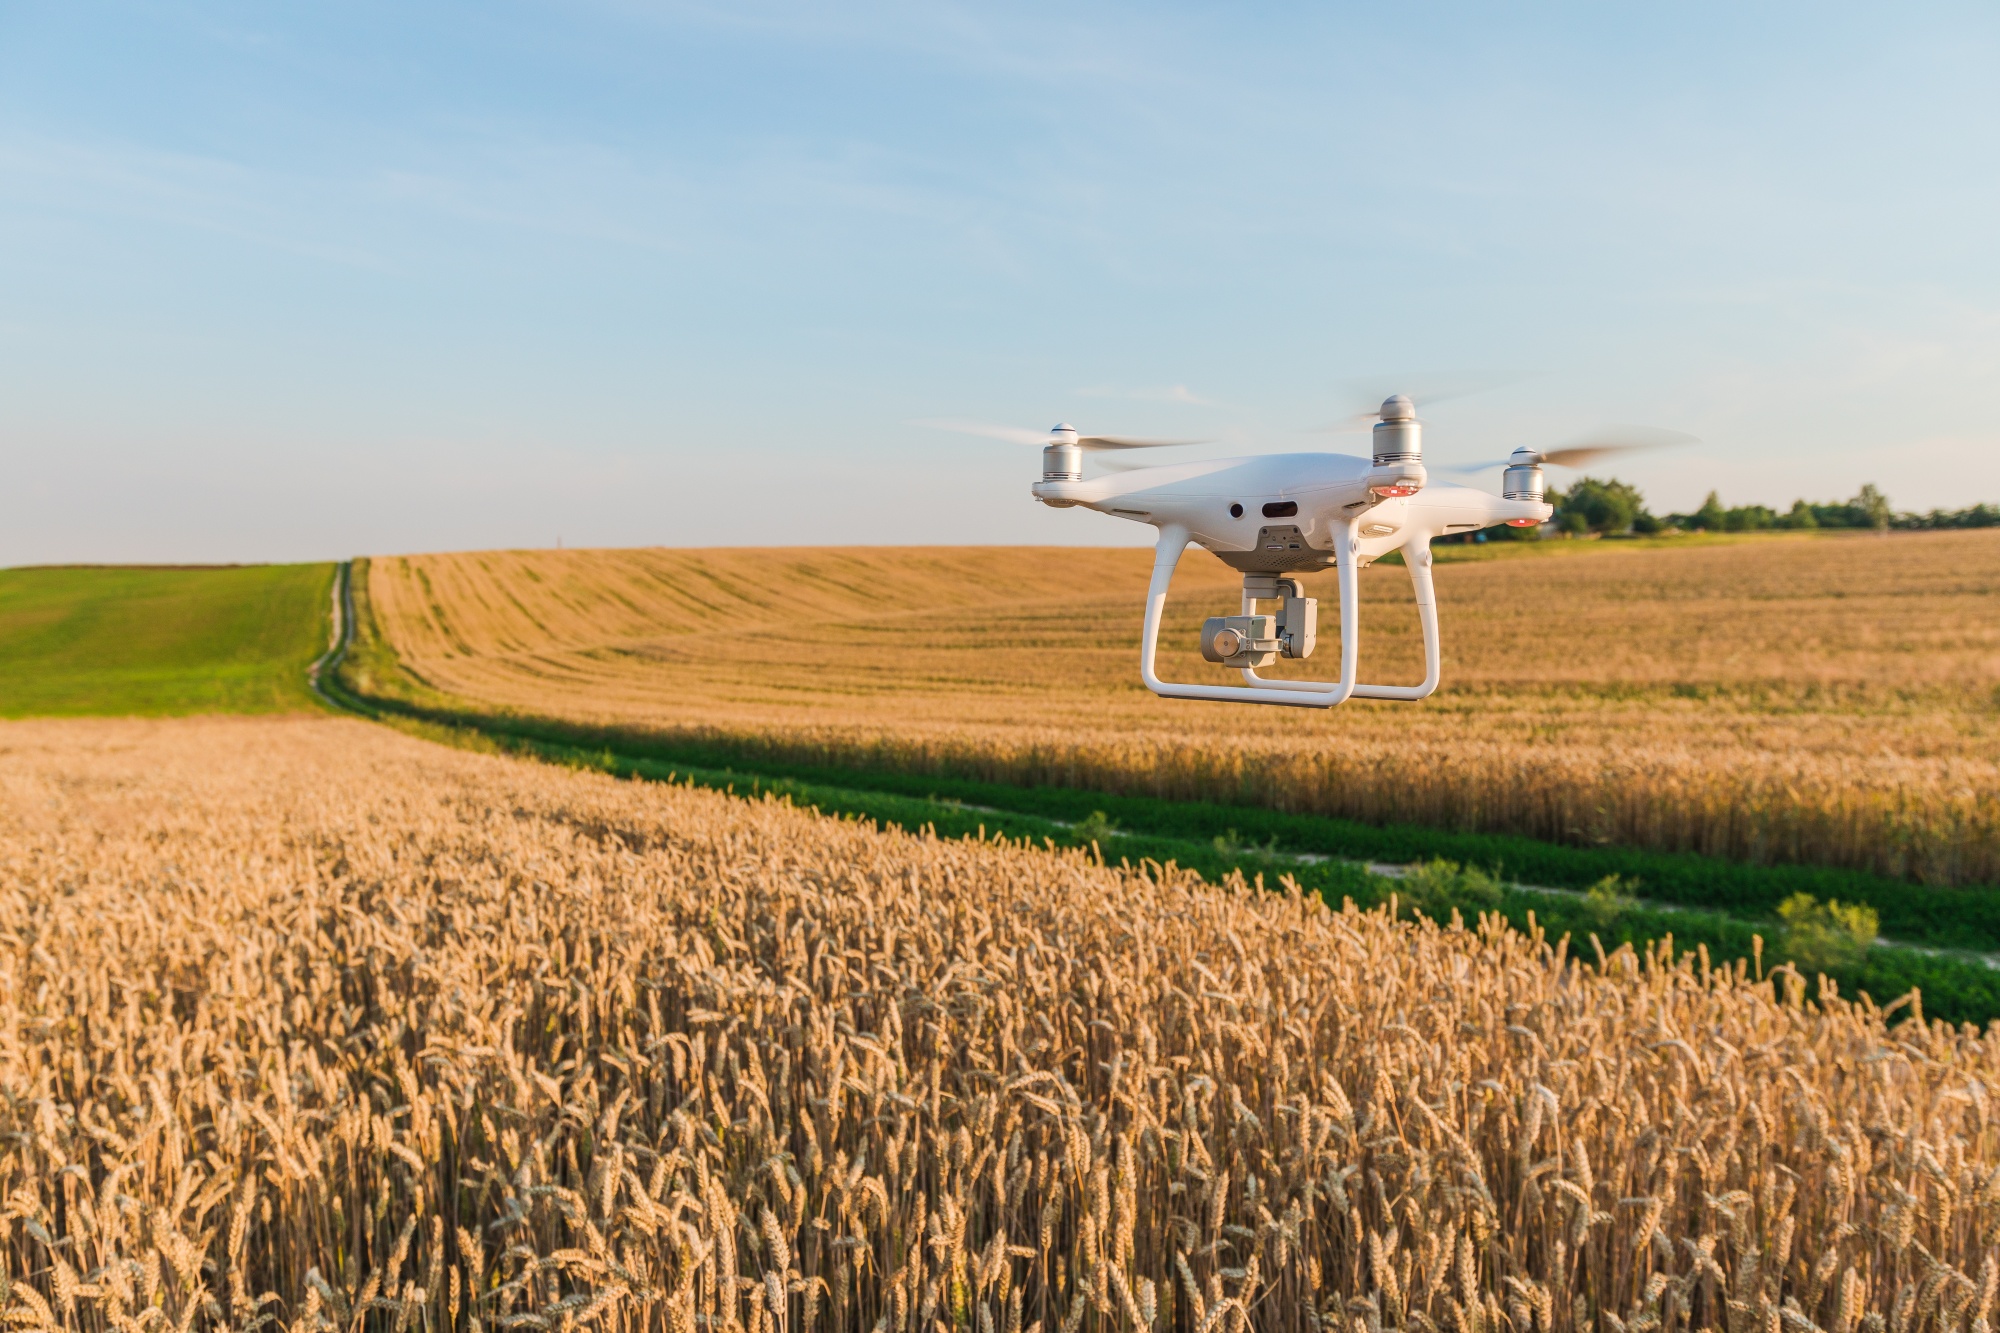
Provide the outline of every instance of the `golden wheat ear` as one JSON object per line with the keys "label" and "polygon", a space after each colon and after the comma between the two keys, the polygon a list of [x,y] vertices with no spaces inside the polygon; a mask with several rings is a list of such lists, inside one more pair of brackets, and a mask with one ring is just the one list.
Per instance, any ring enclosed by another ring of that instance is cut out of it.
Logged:
{"label": "golden wheat ear", "polygon": [[1108,867],[1084,851],[902,834],[768,802],[443,748],[351,720],[19,721],[0,729],[0,1273],[0,1312],[16,1328],[79,1330],[671,1330],[675,1333],[1103,1329],[1456,1333],[1984,1333],[2000,1275],[2000,1129],[1992,1114],[2000,1043],[1902,1009],[1656,945],[1580,962],[1560,940],[1489,917],[1467,929],[1222,884],[1172,866]]}

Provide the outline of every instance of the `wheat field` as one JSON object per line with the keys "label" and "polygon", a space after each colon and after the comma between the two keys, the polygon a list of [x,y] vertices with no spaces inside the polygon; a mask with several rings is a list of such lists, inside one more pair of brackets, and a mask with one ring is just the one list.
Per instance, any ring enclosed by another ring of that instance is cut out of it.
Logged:
{"label": "wheat field", "polygon": [[[1864,868],[1933,883],[2000,882],[2000,533],[1976,531],[1663,544],[1552,543],[1438,565],[1446,660],[1444,689],[1422,705],[1355,701],[1327,714],[1155,699],[1137,682],[1136,637],[1150,555],[1135,550],[963,549],[492,552],[375,559],[364,570],[364,629],[399,660],[355,677],[362,690],[724,743],[793,760],[902,767],[1474,830]],[[1403,570],[1364,570],[1364,678],[1401,683],[1421,676],[1419,642]],[[1226,680],[1192,651],[1200,617],[1234,608],[1235,575],[1198,551],[1185,560],[1164,642],[1170,677]]]}
{"label": "wheat field", "polygon": [[1443,928],[1155,867],[1106,868],[1083,854],[881,832],[790,808],[444,749],[349,720],[0,723],[0,1314],[12,1328],[83,1330],[739,1330],[743,1333],[1311,1329],[1477,1333],[1988,1333],[2000,1267],[2000,1038],[1836,998],[1806,1003],[1802,980],[1624,951],[1603,959],[1491,924]]}

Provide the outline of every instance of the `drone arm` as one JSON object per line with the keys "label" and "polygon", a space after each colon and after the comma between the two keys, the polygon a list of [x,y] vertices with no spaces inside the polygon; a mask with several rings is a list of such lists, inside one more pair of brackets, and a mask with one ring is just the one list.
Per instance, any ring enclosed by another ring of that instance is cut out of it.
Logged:
{"label": "drone arm", "polygon": [[[1392,686],[1356,684],[1351,691],[1354,697],[1407,701],[1423,700],[1436,690],[1441,678],[1441,658],[1429,536],[1420,534],[1403,548],[1411,579],[1425,646],[1426,676],[1422,684],[1415,686]],[[1242,669],[1245,680],[1254,687],[1306,692],[1333,688],[1327,683],[1267,679],[1258,675],[1254,669]],[[1348,617],[1343,613],[1342,681],[1354,679],[1356,662],[1349,650]],[[1243,614],[1250,614],[1254,606],[1246,595]]]}
{"label": "drone arm", "polygon": [[[1284,683],[1290,688],[1273,688],[1273,683],[1247,688],[1163,682],[1155,671],[1157,642],[1168,592],[1177,564],[1191,537],[1187,529],[1179,524],[1162,525],[1146,607],[1141,650],[1141,675],[1149,690],[1163,697],[1258,703],[1298,707],[1332,707],[1344,702],[1356,691],[1350,683],[1300,688],[1293,682]],[[1354,680],[1358,651],[1358,627],[1356,623],[1358,584],[1353,556],[1354,530],[1351,522],[1338,528],[1339,575],[1343,682]]]}

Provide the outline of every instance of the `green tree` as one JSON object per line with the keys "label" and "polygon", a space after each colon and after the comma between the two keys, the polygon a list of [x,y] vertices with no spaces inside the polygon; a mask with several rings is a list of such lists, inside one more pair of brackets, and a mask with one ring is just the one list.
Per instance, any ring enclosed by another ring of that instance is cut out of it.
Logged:
{"label": "green tree", "polygon": [[1772,528],[1778,526],[1778,515],[1766,506],[1753,504],[1729,508],[1724,515],[1724,529],[1731,532],[1756,531]]}
{"label": "green tree", "polygon": [[1880,533],[1888,529],[1892,513],[1889,502],[1872,482],[1863,486],[1851,505],[1862,517],[1865,524]]}
{"label": "green tree", "polygon": [[1726,522],[1726,512],[1720,504],[1718,492],[1711,490],[1702,505],[1690,518],[1688,526],[1696,530],[1715,532],[1723,530]]}
{"label": "green tree", "polygon": [[1819,523],[1813,507],[1802,499],[1797,499],[1787,514],[1780,521],[1780,526],[1793,529],[1817,529]]}
{"label": "green tree", "polygon": [[1582,515],[1584,531],[1601,533],[1629,533],[1645,509],[1643,496],[1634,486],[1614,479],[1603,481],[1584,476],[1553,500],[1558,512],[1560,526],[1566,531],[1574,530],[1571,515]]}
{"label": "green tree", "polygon": [[1898,528],[1918,529],[1986,528],[2000,526],[2000,506],[1987,503],[1980,503],[1961,510],[1934,509],[1927,514],[1908,513],[1896,516],[1891,525]]}

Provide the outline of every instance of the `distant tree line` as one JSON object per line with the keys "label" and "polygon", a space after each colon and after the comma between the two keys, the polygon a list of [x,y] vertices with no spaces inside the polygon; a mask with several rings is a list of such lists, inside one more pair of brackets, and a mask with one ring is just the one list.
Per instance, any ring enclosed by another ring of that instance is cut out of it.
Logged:
{"label": "distant tree line", "polygon": [[[1555,510],[1553,526],[1557,533],[1569,536],[1647,534],[1666,532],[1732,532],[1827,529],[1922,530],[2000,527],[2000,505],[1980,504],[1957,510],[1934,509],[1926,513],[1896,512],[1875,484],[1864,485],[1856,496],[1844,502],[1813,503],[1800,499],[1784,512],[1759,504],[1725,507],[1714,490],[1695,511],[1657,516],[1648,510],[1641,491],[1627,482],[1583,477],[1566,489],[1550,489],[1547,498]],[[1481,535],[1498,539],[1533,540],[1541,536],[1541,529],[1494,528]]]}

